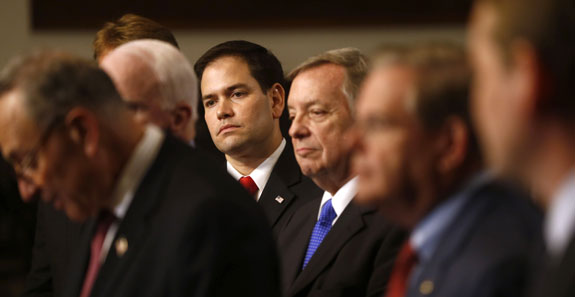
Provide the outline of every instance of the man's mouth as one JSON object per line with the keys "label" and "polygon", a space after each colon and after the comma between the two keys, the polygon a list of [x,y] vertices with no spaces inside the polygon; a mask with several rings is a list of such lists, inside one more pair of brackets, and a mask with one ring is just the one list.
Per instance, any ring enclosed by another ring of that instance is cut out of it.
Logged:
{"label": "man's mouth", "polygon": [[239,125],[227,124],[221,127],[220,128],[217,135],[220,135],[221,133],[225,133],[236,129],[240,127]]}

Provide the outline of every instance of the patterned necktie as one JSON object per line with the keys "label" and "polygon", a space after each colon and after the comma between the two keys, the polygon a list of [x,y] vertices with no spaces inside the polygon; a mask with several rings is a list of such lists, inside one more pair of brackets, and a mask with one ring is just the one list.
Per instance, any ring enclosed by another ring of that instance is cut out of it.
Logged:
{"label": "patterned necktie", "polygon": [[321,213],[319,219],[316,223],[312,232],[302,268],[302,270],[304,269],[315,252],[327,234],[330,230],[332,226],[333,221],[337,216],[332,206],[332,198],[326,202],[322,208]]}
{"label": "patterned necktie", "polygon": [[86,297],[90,296],[91,291],[101,265],[101,261],[100,257],[103,244],[108,230],[111,225],[115,219],[114,215],[110,212],[104,211],[99,215],[95,234],[92,239],[91,245],[90,260],[89,264],[84,280],[80,297]]}
{"label": "patterned necktie", "polygon": [[386,293],[385,297],[403,297],[406,295],[407,291],[409,277],[418,260],[417,261],[417,256],[410,243],[409,239],[403,246],[398,255],[395,262],[389,281],[387,295]]}
{"label": "patterned necktie", "polygon": [[239,181],[242,185],[248,192],[251,196],[255,197],[255,196],[259,189],[253,180],[250,176],[244,176],[240,178]]}

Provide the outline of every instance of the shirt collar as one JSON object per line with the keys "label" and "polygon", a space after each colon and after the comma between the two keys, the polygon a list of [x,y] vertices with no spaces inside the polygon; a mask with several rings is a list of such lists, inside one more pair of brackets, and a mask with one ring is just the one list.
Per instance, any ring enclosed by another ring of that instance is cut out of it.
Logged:
{"label": "shirt collar", "polygon": [[117,219],[121,220],[125,215],[130,205],[136,190],[144,176],[159,152],[162,143],[165,136],[161,129],[153,125],[147,125],[141,139],[136,146],[133,152],[121,173],[112,196],[115,205],[113,211]]}
{"label": "shirt collar", "polygon": [[[265,187],[273,169],[278,160],[286,145],[286,140],[283,138],[280,144],[273,153],[256,168],[252,171],[249,175],[254,181],[258,187],[258,192],[256,196],[258,201],[262,192]],[[239,180],[243,175],[240,173],[232,166],[230,162],[227,162],[227,171],[234,179]]]}
{"label": "shirt collar", "polygon": [[413,230],[410,237],[410,243],[417,252],[419,259],[423,262],[431,258],[442,236],[446,229],[460,212],[464,204],[472,195],[475,190],[486,183],[491,180],[491,176],[486,173],[480,173],[475,175],[466,183],[462,189],[454,194],[434,208],[423,220],[419,222]]}
{"label": "shirt collar", "polygon": [[336,214],[336,219],[332,222],[334,223],[354,197],[355,197],[358,191],[358,178],[354,177],[338,190],[333,196],[327,191],[324,192],[320,206],[318,214],[318,220],[320,215],[322,207],[328,200],[332,199],[332,206]]}
{"label": "shirt collar", "polygon": [[569,173],[560,186],[553,197],[545,223],[545,235],[547,247],[549,251],[552,255],[560,257],[568,246],[570,240],[575,234],[575,169]]}

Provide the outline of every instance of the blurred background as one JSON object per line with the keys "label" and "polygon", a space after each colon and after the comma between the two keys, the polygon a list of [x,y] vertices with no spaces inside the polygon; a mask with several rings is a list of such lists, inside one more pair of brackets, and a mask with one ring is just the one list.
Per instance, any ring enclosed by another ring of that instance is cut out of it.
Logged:
{"label": "blurred background", "polygon": [[[125,13],[135,13],[152,19],[172,29],[184,53],[192,63],[208,49],[221,42],[234,39],[245,39],[262,45],[272,50],[283,64],[286,72],[310,56],[329,49],[351,46],[356,47],[368,53],[384,42],[408,42],[439,38],[463,43],[466,14],[470,0],[401,0],[371,0],[293,1],[282,0],[276,1],[192,0],[154,0],[128,1],[92,0],[77,1],[63,0],[0,0],[0,65],[4,65],[11,56],[37,47],[56,47],[66,49],[86,57],[92,57],[91,43],[95,33],[104,22],[116,19]],[[239,8],[223,9],[217,6],[234,5]],[[204,3],[216,3],[212,6],[204,7]],[[204,9],[193,9],[196,4]],[[353,6],[360,8],[352,11]]]}

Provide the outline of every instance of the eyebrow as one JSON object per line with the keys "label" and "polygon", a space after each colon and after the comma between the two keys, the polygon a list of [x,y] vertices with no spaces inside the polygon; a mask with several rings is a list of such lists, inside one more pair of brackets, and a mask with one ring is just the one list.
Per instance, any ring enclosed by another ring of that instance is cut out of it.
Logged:
{"label": "eyebrow", "polygon": [[[309,107],[318,104],[316,105],[320,105],[324,106],[326,104],[322,104],[319,99],[312,99],[305,102],[303,107],[304,109],[308,109]],[[296,108],[292,105],[291,105],[288,103],[287,105],[288,109],[294,109]]]}
{"label": "eyebrow", "polygon": [[[250,87],[246,84],[242,83],[238,83],[233,85],[232,85],[225,88],[225,90],[227,93],[239,88],[243,88],[250,89]],[[210,99],[213,95],[213,94],[202,95],[202,100]]]}

